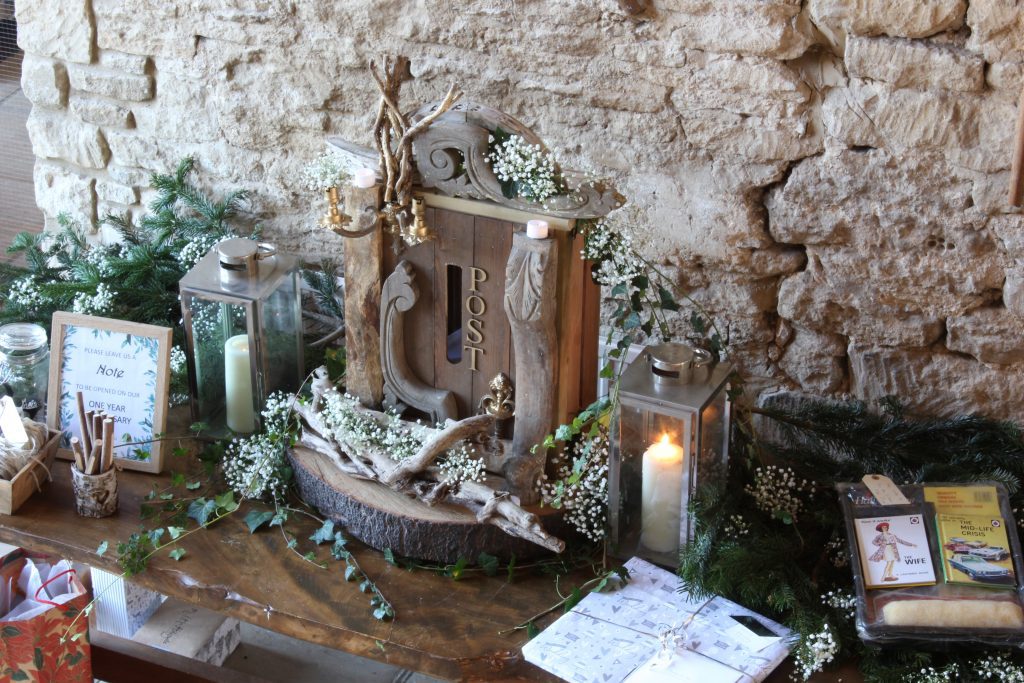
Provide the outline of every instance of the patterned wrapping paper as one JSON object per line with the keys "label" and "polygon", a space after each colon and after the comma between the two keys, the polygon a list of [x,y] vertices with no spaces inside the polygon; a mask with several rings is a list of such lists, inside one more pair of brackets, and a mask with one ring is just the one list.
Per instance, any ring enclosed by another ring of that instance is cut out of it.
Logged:
{"label": "patterned wrapping paper", "polygon": [[121,577],[97,568],[91,568],[93,593],[99,598],[93,610],[94,624],[97,629],[124,639],[130,639],[161,605],[164,599],[161,594],[142,587]]}
{"label": "patterned wrapping paper", "polygon": [[[762,681],[788,654],[787,640],[791,634],[785,627],[721,597],[698,601],[679,591],[680,581],[675,575],[638,558],[633,558],[625,564],[631,575],[630,582],[619,591],[589,594],[572,610],[523,647],[524,657],[530,662],[572,683],[606,683],[650,681],[717,683],[746,683]],[[762,637],[734,618],[754,620],[774,635]],[[669,645],[667,649],[661,644],[664,639]]]}
{"label": "patterned wrapping paper", "polygon": [[[80,581],[73,574],[68,580],[68,586],[77,596],[30,619],[18,621],[6,621],[0,615],[0,683],[20,681],[45,681],[49,683],[92,683],[91,654],[88,636],[88,619],[79,615],[91,599]],[[48,564],[48,559],[17,548],[0,559],[0,582],[16,585],[26,563]]]}

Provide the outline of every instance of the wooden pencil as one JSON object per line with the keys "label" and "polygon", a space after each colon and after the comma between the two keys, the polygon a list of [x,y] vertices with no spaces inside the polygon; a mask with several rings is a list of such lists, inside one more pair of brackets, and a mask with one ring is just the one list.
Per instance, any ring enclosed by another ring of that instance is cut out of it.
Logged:
{"label": "wooden pencil", "polygon": [[72,437],[70,443],[77,467],[80,472],[85,473],[86,464],[81,442],[78,437]]}
{"label": "wooden pencil", "polygon": [[76,396],[80,425],[81,437],[86,453],[91,450],[91,440],[89,430],[90,424],[88,414],[85,410],[83,393],[79,391]]}
{"label": "wooden pencil", "polygon": [[103,455],[101,465],[101,472],[105,472],[112,466],[113,456],[114,430],[114,422],[111,418],[106,417],[103,422]]}

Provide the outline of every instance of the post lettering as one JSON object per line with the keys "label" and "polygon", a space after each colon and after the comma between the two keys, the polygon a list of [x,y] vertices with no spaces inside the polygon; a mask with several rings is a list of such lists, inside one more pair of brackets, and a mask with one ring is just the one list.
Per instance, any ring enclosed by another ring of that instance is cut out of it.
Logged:
{"label": "post lettering", "polygon": [[462,349],[469,352],[470,358],[470,371],[478,371],[477,358],[477,353],[485,353],[483,349],[465,344]]}

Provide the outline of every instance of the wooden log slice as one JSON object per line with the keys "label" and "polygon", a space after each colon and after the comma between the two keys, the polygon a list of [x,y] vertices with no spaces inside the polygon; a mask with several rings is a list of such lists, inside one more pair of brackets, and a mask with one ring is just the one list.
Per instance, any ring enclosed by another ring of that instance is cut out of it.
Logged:
{"label": "wooden log slice", "polygon": [[[353,537],[378,550],[391,549],[397,556],[443,563],[454,563],[463,557],[474,563],[482,551],[506,561],[514,554],[517,561],[552,555],[549,551],[528,541],[510,536],[492,524],[478,522],[474,514],[464,508],[445,504],[430,506],[416,499],[400,494],[375,481],[356,479],[342,472],[324,455],[300,446],[293,449],[289,455],[300,494],[305,501],[319,510],[321,514],[344,527]],[[546,529],[556,534],[566,529],[560,511],[549,508],[530,509],[540,517]]]}

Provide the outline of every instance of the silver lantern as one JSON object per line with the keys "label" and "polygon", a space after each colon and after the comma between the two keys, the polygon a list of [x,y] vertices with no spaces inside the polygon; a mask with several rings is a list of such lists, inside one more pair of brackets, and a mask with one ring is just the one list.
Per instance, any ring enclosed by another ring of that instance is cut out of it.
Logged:
{"label": "silver lantern", "polygon": [[688,509],[698,486],[725,477],[728,456],[731,405],[727,388],[732,369],[731,364],[714,361],[710,352],[674,342],[648,347],[622,374],[619,386],[619,407],[612,424],[609,470],[609,515],[613,552],[624,557],[637,556],[674,568],[678,565],[680,548],[692,537],[693,525]]}
{"label": "silver lantern", "polygon": [[217,244],[181,279],[180,286],[193,419],[205,423],[213,433],[252,433],[260,427],[260,413],[267,398],[273,391],[296,391],[303,379],[303,343],[298,259],[277,252],[272,245],[236,237]]}

